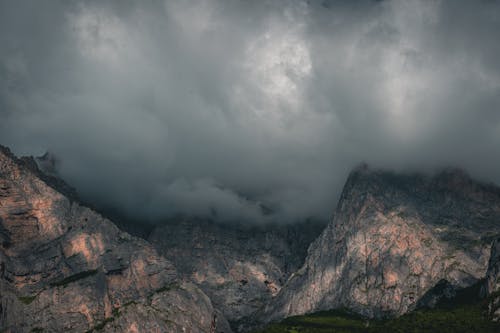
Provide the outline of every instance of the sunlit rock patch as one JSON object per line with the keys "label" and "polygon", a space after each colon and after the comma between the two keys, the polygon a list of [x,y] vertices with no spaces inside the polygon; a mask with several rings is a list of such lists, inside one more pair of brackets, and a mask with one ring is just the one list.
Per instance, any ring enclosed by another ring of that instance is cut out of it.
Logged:
{"label": "sunlit rock patch", "polygon": [[0,331],[10,332],[61,331],[90,332],[94,331],[115,332],[135,331],[140,332],[158,331],[169,332],[209,332],[214,326],[214,316],[219,331],[231,332],[224,317],[213,307],[209,298],[195,286],[181,282],[172,264],[161,256],[148,244],[121,231],[112,223],[91,210],[66,197],[40,179],[31,164],[28,168],[24,161],[16,158],[6,148],[0,147]]}

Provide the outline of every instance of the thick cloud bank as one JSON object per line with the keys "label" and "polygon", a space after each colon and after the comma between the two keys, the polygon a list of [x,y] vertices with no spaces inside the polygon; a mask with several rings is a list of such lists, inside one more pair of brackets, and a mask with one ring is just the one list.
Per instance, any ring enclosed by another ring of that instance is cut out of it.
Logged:
{"label": "thick cloud bank", "polygon": [[294,221],[309,217],[328,218],[349,169],[363,160],[376,166],[396,169],[427,170],[450,165],[465,168],[475,176],[500,184],[500,3],[496,1],[236,1],[232,0],[152,1],[0,1],[0,143],[11,146],[17,154],[41,154],[48,149],[61,159],[61,174],[87,198],[114,207],[136,218],[157,219],[179,214],[209,216],[228,221]]}

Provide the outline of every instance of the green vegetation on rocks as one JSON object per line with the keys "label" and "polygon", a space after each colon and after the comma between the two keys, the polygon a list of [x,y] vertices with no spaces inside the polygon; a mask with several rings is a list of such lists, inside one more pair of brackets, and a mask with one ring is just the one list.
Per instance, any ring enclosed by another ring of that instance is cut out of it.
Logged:
{"label": "green vegetation on rocks", "polygon": [[279,323],[272,324],[258,333],[386,333],[427,333],[431,332],[448,333],[480,333],[495,333],[500,332],[500,323],[491,321],[486,315],[486,306],[488,299],[470,304],[464,304],[460,302],[454,306],[443,306],[433,309],[418,310],[394,319],[380,320],[369,320],[358,315],[341,310],[335,310],[288,318]]}
{"label": "green vegetation on rocks", "polygon": [[30,304],[36,299],[37,295],[33,295],[35,296],[20,296],[18,297],[19,301],[20,301],[25,304],[28,305]]}

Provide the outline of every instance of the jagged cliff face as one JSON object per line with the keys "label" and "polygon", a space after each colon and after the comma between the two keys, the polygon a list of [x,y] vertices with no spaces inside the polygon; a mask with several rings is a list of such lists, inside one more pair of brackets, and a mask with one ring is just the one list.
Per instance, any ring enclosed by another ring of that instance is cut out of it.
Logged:
{"label": "jagged cliff face", "polygon": [[309,244],[324,230],[325,224],[311,222],[292,225],[256,226],[222,225],[204,221],[191,220],[173,223],[155,229],[149,239],[159,252],[173,262],[183,276],[196,284],[210,297],[212,301],[224,314],[229,321],[236,322],[247,317],[266,304],[276,295],[292,273],[303,265]]}
{"label": "jagged cliff face", "polygon": [[421,297],[438,282],[445,280],[457,287],[466,287],[484,277],[487,269],[492,237],[500,232],[500,190],[493,186],[476,183],[459,170],[447,170],[433,177],[395,175],[389,172],[373,171],[361,166],[351,174],[345,186],[332,221],[318,239],[311,245],[305,265],[292,276],[275,299],[257,317],[264,321],[276,320],[288,316],[326,309],[345,307],[371,317],[398,315],[414,308]]}
{"label": "jagged cliff face", "polygon": [[494,321],[500,321],[500,237],[494,241],[491,250],[491,256],[490,258],[484,286],[485,287],[486,295],[489,295],[490,299],[488,306],[488,313]]}
{"label": "jagged cliff face", "polygon": [[0,332],[26,332],[35,331],[60,332],[64,331],[81,332],[96,330],[111,332],[227,332],[229,328],[223,316],[217,313],[208,297],[194,285],[180,279],[173,265],[161,256],[146,242],[126,234],[95,212],[72,201],[39,178],[30,161],[16,159],[6,148],[0,147]]}

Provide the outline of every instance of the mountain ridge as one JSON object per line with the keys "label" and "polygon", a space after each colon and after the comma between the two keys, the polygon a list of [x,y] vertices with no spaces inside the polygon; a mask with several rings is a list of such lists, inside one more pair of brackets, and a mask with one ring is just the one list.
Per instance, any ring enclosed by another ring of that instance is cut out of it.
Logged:
{"label": "mountain ridge", "polygon": [[[38,168],[37,159],[27,157],[17,158],[7,147],[0,147],[0,328],[22,332],[40,328],[79,331],[101,329],[107,332],[138,331],[159,327],[168,331],[231,332],[225,317],[231,320],[234,329],[241,331],[294,315],[338,308],[347,308],[369,318],[381,318],[399,316],[420,307],[430,307],[460,290],[484,282],[483,295],[498,293],[498,241],[490,245],[500,234],[500,189],[497,185],[474,181],[465,171],[455,168],[445,168],[433,175],[416,173],[403,174],[361,165],[351,171],[338,201],[331,221],[324,227],[320,225],[289,226],[262,228],[230,228],[221,224],[187,220],[155,227],[145,240],[128,235],[104,217],[88,208],[79,200],[76,191],[54,174],[47,174]],[[489,309],[491,319],[498,318],[498,298],[493,297]],[[49,318],[62,318],[54,324]]]}
{"label": "mountain ridge", "polygon": [[291,277],[274,300],[255,316],[267,322],[295,315],[344,307],[369,317],[397,316],[414,309],[419,298],[442,279],[449,281],[457,288],[467,287],[485,276],[488,264],[491,240],[500,232],[500,192],[496,186],[473,181],[465,172],[455,169],[446,169],[434,176],[425,176],[421,174],[402,175],[382,170],[373,170],[364,165],[351,171],[337,205],[333,219],[318,239],[310,245],[305,265]]}
{"label": "mountain ridge", "polygon": [[180,279],[174,266],[160,255],[145,241],[121,231],[112,223],[90,209],[70,200],[47,183],[21,159],[17,159],[7,148],[0,147],[0,329],[6,332],[55,331],[71,331],[138,332],[156,330],[174,332],[192,331],[197,332],[231,331],[223,316],[213,307],[209,298],[193,284]]}

